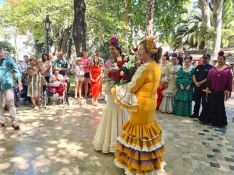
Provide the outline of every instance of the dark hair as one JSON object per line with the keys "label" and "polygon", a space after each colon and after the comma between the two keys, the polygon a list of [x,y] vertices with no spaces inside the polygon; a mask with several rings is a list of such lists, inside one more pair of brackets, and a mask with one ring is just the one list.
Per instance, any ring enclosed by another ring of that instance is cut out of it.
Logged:
{"label": "dark hair", "polygon": [[100,59],[98,59],[98,64],[95,63],[95,58],[97,57],[94,57],[93,62],[94,66],[96,66],[100,64]]}
{"label": "dark hair", "polygon": [[87,53],[89,52],[87,50],[83,50],[80,54],[79,57],[84,57],[84,55],[85,51]]}
{"label": "dark hair", "polygon": [[193,57],[189,55],[188,55],[184,57],[184,62],[186,60],[190,60],[190,63],[192,61]]}
{"label": "dark hair", "polygon": [[169,51],[165,52],[163,56],[166,57],[166,60],[169,60],[169,52],[167,52]]}
{"label": "dark hair", "polygon": [[176,57],[177,59],[177,56],[178,58],[177,53],[173,53],[172,56],[172,57]]}
{"label": "dark hair", "polygon": [[49,59],[49,55],[46,53],[42,53],[42,62],[45,62],[46,60],[45,61],[44,56],[47,56],[47,60]]}
{"label": "dark hair", "polygon": [[224,60],[226,60],[226,56],[225,58],[224,53],[225,55],[224,51],[220,51],[218,54],[218,57],[223,57]]}
{"label": "dark hair", "polygon": [[114,47],[118,50],[120,55],[122,55],[122,50],[120,45],[118,44],[120,43],[109,43],[109,46],[113,46]]}
{"label": "dark hair", "polygon": [[161,58],[162,52],[162,48],[161,47],[157,48],[156,47],[154,48],[158,50],[158,52],[154,54],[152,54],[151,55],[147,49],[146,44],[146,40],[142,40],[144,41],[140,42],[140,45],[143,45],[145,49],[145,51],[149,54],[150,54],[150,58],[156,62],[159,63]]}
{"label": "dark hair", "polygon": [[202,58],[205,59],[210,59],[210,55],[208,54],[203,54]]}

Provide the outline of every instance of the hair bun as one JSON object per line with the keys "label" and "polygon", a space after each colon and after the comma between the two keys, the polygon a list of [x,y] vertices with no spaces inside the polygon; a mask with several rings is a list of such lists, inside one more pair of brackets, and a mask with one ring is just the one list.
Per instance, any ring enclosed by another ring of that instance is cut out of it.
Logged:
{"label": "hair bun", "polygon": [[185,57],[184,60],[188,59],[188,60],[192,61],[193,59],[193,57],[189,55]]}
{"label": "hair bun", "polygon": [[119,42],[117,37],[113,37],[109,39],[109,44],[118,44],[118,42]]}
{"label": "hair bun", "polygon": [[157,48],[158,52],[157,53],[161,55],[163,51],[164,50],[160,47]]}
{"label": "hair bun", "polygon": [[177,55],[178,54],[174,53],[173,52],[172,57],[177,57]]}
{"label": "hair bun", "polygon": [[220,51],[218,54],[218,56],[224,56],[224,51]]}

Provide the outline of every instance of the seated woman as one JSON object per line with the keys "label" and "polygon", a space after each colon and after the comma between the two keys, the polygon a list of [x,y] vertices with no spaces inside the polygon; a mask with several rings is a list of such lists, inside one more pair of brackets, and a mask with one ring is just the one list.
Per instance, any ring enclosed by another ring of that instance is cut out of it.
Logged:
{"label": "seated woman", "polygon": [[59,70],[60,72],[59,68],[55,68],[54,71],[54,75],[53,73],[50,77],[48,87],[49,85],[49,91],[51,91],[55,93],[58,93],[60,98],[61,97],[64,95],[64,91],[68,90],[67,89],[67,85],[66,81],[67,79],[66,75],[65,78],[63,75],[59,74]]}
{"label": "seated woman", "polygon": [[65,81],[65,77],[64,79],[63,75],[59,74],[59,68],[55,68],[54,70],[54,74],[51,75],[49,81],[49,86],[54,86],[55,87],[60,85],[58,84],[63,84]]}

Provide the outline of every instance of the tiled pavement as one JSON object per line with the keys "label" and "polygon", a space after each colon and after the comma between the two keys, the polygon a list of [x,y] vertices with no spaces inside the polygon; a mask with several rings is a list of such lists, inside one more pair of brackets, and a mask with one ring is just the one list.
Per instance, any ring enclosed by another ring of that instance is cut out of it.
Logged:
{"label": "tiled pavement", "polygon": [[[93,150],[92,144],[92,140],[102,112],[104,105],[93,107],[90,104],[85,107],[81,107],[77,105],[72,105],[66,109],[59,106],[48,107],[47,109],[37,109],[33,110],[27,107],[17,109],[21,124],[21,131],[15,131],[10,127],[0,130],[0,175],[75,175],[79,174],[84,175],[122,175],[123,171],[115,167],[113,163],[113,154],[104,155]],[[227,128],[221,129],[209,126],[199,124],[197,120],[158,113],[158,118],[164,130],[167,150],[164,158],[167,163],[166,170],[168,175],[234,175],[234,125],[233,121],[234,113],[234,99],[230,99],[226,104],[229,124]]]}

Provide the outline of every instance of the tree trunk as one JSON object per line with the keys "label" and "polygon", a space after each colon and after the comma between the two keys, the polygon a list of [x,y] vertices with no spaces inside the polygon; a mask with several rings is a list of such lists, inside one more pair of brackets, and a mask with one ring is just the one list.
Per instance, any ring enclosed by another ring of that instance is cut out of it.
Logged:
{"label": "tree trunk", "polygon": [[58,42],[58,50],[63,52],[64,55],[65,53],[66,55],[68,46],[68,42],[70,35],[72,26],[71,26],[66,29],[64,31]]}
{"label": "tree trunk", "polygon": [[86,24],[85,15],[86,7],[85,0],[74,0],[74,14],[73,31],[73,38],[76,51],[77,56],[81,56],[80,55],[84,50],[86,50]]}
{"label": "tree trunk", "polygon": [[202,11],[202,21],[203,25],[209,28],[210,27],[211,27],[210,12],[209,2],[206,0],[199,0],[199,5]]}
{"label": "tree trunk", "polygon": [[123,13],[123,20],[126,25],[130,27],[129,25],[130,21],[129,7],[131,2],[131,0],[126,0],[124,4],[124,7],[125,11]]}
{"label": "tree trunk", "polygon": [[213,13],[214,23],[214,27],[216,31],[214,39],[214,48],[212,56],[212,59],[217,58],[219,50],[220,50],[221,42],[222,26],[222,15],[224,0],[214,0],[214,9]]}
{"label": "tree trunk", "polygon": [[153,29],[154,13],[154,0],[147,0],[147,21],[146,36],[154,35],[153,34]]}

